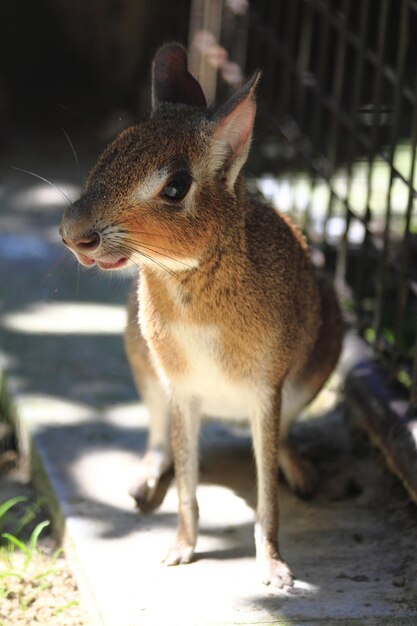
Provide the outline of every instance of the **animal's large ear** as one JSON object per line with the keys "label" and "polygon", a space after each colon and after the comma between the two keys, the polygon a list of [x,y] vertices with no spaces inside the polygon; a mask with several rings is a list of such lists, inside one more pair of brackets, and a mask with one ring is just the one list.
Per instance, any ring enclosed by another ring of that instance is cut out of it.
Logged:
{"label": "animal's large ear", "polygon": [[233,94],[231,98],[214,113],[211,118],[214,125],[211,148],[211,158],[212,166],[226,179],[228,186],[233,187],[237,177],[248,156],[256,111],[255,91],[260,77],[260,72],[256,72],[252,77],[242,88]]}
{"label": "animal's large ear", "polygon": [[178,103],[200,107],[207,107],[206,100],[202,89],[199,83],[188,71],[186,50],[179,43],[169,43],[160,48],[157,52],[153,61],[152,74],[152,110],[156,109],[158,105],[165,102],[170,103]]}

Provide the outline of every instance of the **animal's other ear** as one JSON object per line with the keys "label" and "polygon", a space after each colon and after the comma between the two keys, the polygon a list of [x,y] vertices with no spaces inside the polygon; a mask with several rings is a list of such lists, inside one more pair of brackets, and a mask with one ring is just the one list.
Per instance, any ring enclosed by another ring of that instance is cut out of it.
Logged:
{"label": "animal's other ear", "polygon": [[207,107],[206,100],[202,89],[199,83],[190,73],[187,68],[187,54],[185,49],[178,43],[169,43],[160,48],[157,52],[153,61],[152,74],[152,108],[153,112],[161,103],[177,103],[200,107]]}
{"label": "animal's other ear", "polygon": [[237,177],[248,156],[256,110],[255,90],[260,78],[260,72],[256,72],[248,82],[239,90],[233,94],[231,98],[214,113],[211,118],[214,123],[214,128],[211,149],[211,156],[213,167],[223,175],[227,182],[228,186],[233,187]]}

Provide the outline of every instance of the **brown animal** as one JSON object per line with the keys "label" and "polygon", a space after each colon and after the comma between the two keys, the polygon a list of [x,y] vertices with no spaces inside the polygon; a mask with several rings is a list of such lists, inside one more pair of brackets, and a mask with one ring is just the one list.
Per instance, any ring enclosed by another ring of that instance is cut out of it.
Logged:
{"label": "brown animal", "polygon": [[241,171],[248,154],[256,111],[255,95],[258,73],[219,109],[209,110],[199,83],[188,73],[186,52],[179,44],[167,44],[157,52],[153,66],[152,114],[149,120],[124,131],[104,152],[89,176],[84,195],[64,213],[61,229],[63,240],[82,264],[113,271],[133,262],[141,268],[137,294],[132,298],[126,345],[136,382],[151,414],[148,448],[144,456],[136,496],[139,502],[151,501],[161,476],[174,462],[179,499],[179,521],[176,539],[165,561],[169,565],[189,562],[193,557],[197,536],[198,435],[201,416],[248,420],[251,424],[257,471],[258,495],[255,534],[257,558],[264,582],[281,588],[292,584],[292,574],[279,554],[277,478],[278,462],[290,486],[303,494],[310,489],[309,469],[287,442],[289,423],[318,392],[337,363],[341,345],[341,317],[334,290],[316,277],[305,240],[290,221],[266,205],[248,199]]}

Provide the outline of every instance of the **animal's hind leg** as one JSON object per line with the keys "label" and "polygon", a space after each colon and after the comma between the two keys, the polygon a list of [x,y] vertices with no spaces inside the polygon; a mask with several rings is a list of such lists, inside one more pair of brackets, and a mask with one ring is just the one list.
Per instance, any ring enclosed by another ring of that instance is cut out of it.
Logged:
{"label": "animal's hind leg", "polygon": [[279,468],[291,490],[299,496],[303,498],[310,498],[316,489],[318,478],[317,473],[312,463],[303,457],[289,441],[289,429],[292,422],[300,413],[308,401],[299,390],[294,390],[290,385],[284,386],[280,432],[279,463]]}
{"label": "animal's hind leg", "polygon": [[279,459],[279,467],[285,478],[288,485],[293,492],[302,498],[308,498],[312,496],[316,489],[318,481],[318,476],[316,470],[310,461],[301,456],[293,446],[287,441],[280,444]]}
{"label": "animal's hind leg", "polygon": [[336,365],[341,350],[343,337],[343,321],[335,292],[331,284],[326,279],[320,278],[318,282],[320,291],[322,323],[309,359],[297,377],[298,383],[285,383],[283,391],[283,404],[281,426],[279,465],[291,489],[302,497],[309,497],[314,491],[317,484],[317,474],[313,465],[299,454],[289,442],[288,435],[290,423],[317,394],[323,386]]}
{"label": "animal's hind leg", "polygon": [[128,310],[128,322],[125,334],[125,347],[134,380],[139,393],[144,401],[149,413],[149,425],[147,447],[146,451],[140,462],[137,478],[130,489],[130,493],[136,501],[139,507],[151,508],[161,477],[173,466],[173,460],[170,431],[170,416],[166,397],[151,362],[148,347],[141,334],[137,319],[137,306],[133,294],[130,299]]}

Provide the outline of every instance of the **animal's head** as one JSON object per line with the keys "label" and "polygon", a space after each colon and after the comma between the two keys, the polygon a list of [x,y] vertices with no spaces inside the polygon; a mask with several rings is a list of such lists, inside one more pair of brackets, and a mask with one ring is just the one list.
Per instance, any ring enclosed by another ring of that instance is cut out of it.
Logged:
{"label": "animal's head", "polygon": [[64,242],[85,266],[97,264],[101,269],[118,269],[130,263],[154,263],[175,272],[197,264],[220,240],[238,217],[239,173],[248,156],[256,108],[254,92],[259,76],[255,76],[218,109],[209,111],[201,86],[188,71],[186,51],[178,44],[168,44],[157,52],[153,65],[152,88],[152,114],[150,119],[122,132],[102,154],[89,176],[84,193],[79,200],[65,211],[60,230]]}

